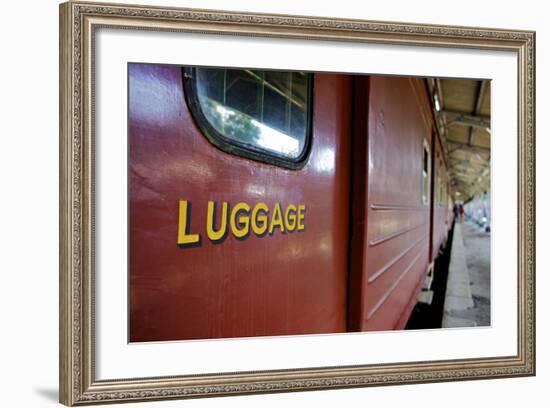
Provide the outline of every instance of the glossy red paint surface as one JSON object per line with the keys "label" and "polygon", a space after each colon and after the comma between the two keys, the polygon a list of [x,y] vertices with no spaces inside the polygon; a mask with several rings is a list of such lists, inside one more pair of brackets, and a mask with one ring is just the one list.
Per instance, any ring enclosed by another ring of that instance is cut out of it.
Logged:
{"label": "glossy red paint surface", "polygon": [[354,183],[354,205],[364,206],[363,210],[355,208],[353,221],[352,266],[350,281],[354,287],[350,289],[350,320],[347,327],[353,331],[401,329],[405,326],[425,275],[429,260],[430,206],[422,203],[421,191],[424,141],[431,146],[432,128],[429,104],[424,84],[421,79],[389,77],[372,77],[368,80],[356,81],[356,122],[354,167],[366,169],[366,174]]}
{"label": "glossy red paint surface", "polygon": [[[129,69],[129,197],[130,342],[341,332],[346,331],[349,205],[349,145],[351,101],[351,76],[316,74],[314,85],[314,117],[312,150],[306,164],[302,170],[290,170],[237,157],[219,150],[209,143],[194,123],[185,101],[182,85],[182,72],[180,67],[132,64]],[[242,241],[229,234],[223,242],[216,244],[208,241],[203,230],[208,200],[227,201],[231,207],[238,202],[276,204],[304,204],[306,208],[305,231],[259,237],[252,234]],[[187,200],[191,203],[190,230],[203,233],[200,246],[181,248],[176,245],[178,226],[178,200]],[[381,226],[381,233],[391,227]]]}

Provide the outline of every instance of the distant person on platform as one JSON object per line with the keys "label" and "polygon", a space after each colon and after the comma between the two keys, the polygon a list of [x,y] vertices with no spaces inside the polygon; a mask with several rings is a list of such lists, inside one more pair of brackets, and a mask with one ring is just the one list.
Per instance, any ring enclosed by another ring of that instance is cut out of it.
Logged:
{"label": "distant person on platform", "polygon": [[458,221],[459,219],[459,208],[458,204],[454,204],[453,209],[453,210],[455,221]]}
{"label": "distant person on platform", "polygon": [[461,203],[459,207],[460,217],[460,223],[463,223],[464,219],[464,208],[462,204]]}

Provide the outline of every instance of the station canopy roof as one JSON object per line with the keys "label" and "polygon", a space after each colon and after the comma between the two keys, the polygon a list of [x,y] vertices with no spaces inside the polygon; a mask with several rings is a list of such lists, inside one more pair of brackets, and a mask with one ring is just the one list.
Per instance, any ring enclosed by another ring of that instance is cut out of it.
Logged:
{"label": "station canopy roof", "polygon": [[455,201],[467,201],[472,198],[490,190],[491,125],[491,80],[428,78],[428,85],[432,98],[432,104],[440,134],[444,145],[446,160],[451,180],[452,193]]}

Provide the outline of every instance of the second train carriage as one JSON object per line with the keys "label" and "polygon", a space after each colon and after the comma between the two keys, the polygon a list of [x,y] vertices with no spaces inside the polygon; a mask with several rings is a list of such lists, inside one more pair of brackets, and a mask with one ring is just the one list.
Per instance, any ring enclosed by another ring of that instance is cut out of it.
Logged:
{"label": "second train carriage", "polygon": [[131,64],[129,68],[129,198],[130,341],[152,341],[404,329],[425,279],[452,224],[448,176],[442,147],[435,129],[430,100],[424,80],[417,78]]}

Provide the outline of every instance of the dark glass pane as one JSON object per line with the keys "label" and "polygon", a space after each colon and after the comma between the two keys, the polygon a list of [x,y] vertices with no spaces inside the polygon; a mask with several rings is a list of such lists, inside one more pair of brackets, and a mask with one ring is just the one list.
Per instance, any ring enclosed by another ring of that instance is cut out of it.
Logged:
{"label": "dark glass pane", "polygon": [[304,140],[300,136],[307,125],[307,119],[305,111],[293,105],[291,108],[290,133],[293,136],[302,142],[300,144],[302,148]]}
{"label": "dark glass pane", "polygon": [[282,132],[288,133],[287,116],[289,119],[290,114],[287,110],[287,99],[271,89],[265,89],[264,92],[263,115],[263,122],[267,125]]}
{"label": "dark glass pane", "polygon": [[225,73],[223,70],[215,69],[197,69],[197,82],[198,90],[199,94],[207,95],[209,98],[224,104],[224,81]]}
{"label": "dark glass pane", "polygon": [[225,88],[226,97],[225,104],[227,106],[252,117],[258,119],[260,118],[260,107],[257,99],[261,97],[261,83],[255,78],[243,70],[227,70],[227,76]]}
{"label": "dark glass pane", "polygon": [[300,72],[292,72],[292,90],[293,100],[296,102],[296,106],[305,111],[308,101],[308,75],[304,73]]}
{"label": "dark glass pane", "polygon": [[304,149],[307,132],[307,128],[309,75],[304,73],[272,71],[196,68],[196,87],[201,108],[206,118],[218,133],[238,144],[243,144],[269,153],[294,159],[299,157]]}

